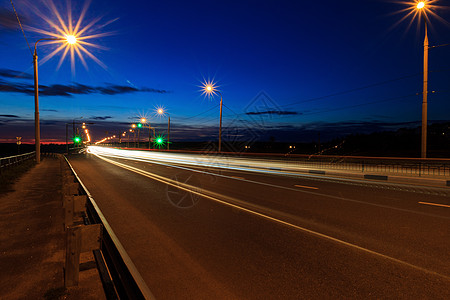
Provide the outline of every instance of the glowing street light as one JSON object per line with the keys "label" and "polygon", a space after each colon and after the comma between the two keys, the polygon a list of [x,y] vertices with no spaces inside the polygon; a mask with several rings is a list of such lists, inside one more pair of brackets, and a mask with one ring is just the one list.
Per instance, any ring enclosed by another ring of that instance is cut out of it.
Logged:
{"label": "glowing street light", "polygon": [[54,41],[56,42],[61,41],[65,41],[67,44],[72,45],[76,44],[77,38],[73,35],[66,35],[66,38],[46,38],[38,39],[35,43],[33,58],[34,72],[34,85],[35,107],[35,145],[36,163],[40,163],[40,131],[39,108],[39,93],[38,72],[38,63],[37,48],[37,44],[41,41]]}
{"label": "glowing street light", "polygon": [[202,87],[203,89],[203,94],[207,95],[211,97],[214,95],[219,94],[220,96],[220,114],[219,133],[219,140],[218,151],[221,152],[221,145],[222,125],[222,108],[223,104],[222,95],[220,91],[216,87],[215,83],[211,82],[204,82]]}
{"label": "glowing street light", "polygon": [[37,44],[41,41],[65,41],[71,45],[71,42],[75,43],[77,39],[73,40],[71,37],[69,43],[69,37],[66,38],[46,38],[38,39],[35,43],[33,58],[34,72],[34,87],[35,109],[35,145],[36,163],[40,164],[40,132],[39,109],[39,94],[38,73],[38,63],[37,48]]}
{"label": "glowing street light", "polygon": [[417,4],[417,8],[422,14],[424,18],[425,26],[424,49],[424,59],[423,63],[424,67],[423,78],[423,91],[422,114],[422,129],[421,150],[421,158],[427,158],[427,105],[428,83],[428,55],[429,45],[427,31],[427,20],[425,12],[425,3],[426,2],[422,1]]}
{"label": "glowing street light", "polygon": [[157,111],[158,114],[161,115],[167,115],[168,119],[168,127],[167,144],[167,150],[169,150],[170,138],[170,115],[161,108],[160,107]]}
{"label": "glowing street light", "polygon": [[73,35],[68,35],[67,34],[66,39],[68,43],[73,45],[74,44],[77,42],[77,38]]}
{"label": "glowing street light", "polygon": [[[86,4],[80,17],[76,22],[72,17],[69,8],[69,22],[66,24],[54,4],[50,1],[52,11],[58,18],[59,24],[54,22],[38,11],[36,11],[37,15],[50,25],[53,31],[49,31],[38,28],[28,27],[29,30],[52,37],[39,39],[35,42],[33,58],[34,74],[35,118],[35,133],[36,155],[36,162],[40,164],[40,137],[39,114],[38,64],[37,45],[40,41],[47,41],[47,44],[61,44],[53,51],[42,59],[41,63],[45,62],[62,51],[62,55],[58,65],[58,69],[69,52],[70,52],[72,71],[74,71],[76,53],[87,70],[87,64],[81,53],[84,53],[100,65],[106,69],[106,67],[102,62],[86,49],[86,47],[94,47],[102,49],[102,47],[86,41],[87,40],[109,35],[112,33],[102,33],[92,34],[94,32],[93,27],[100,19],[91,22],[85,27],[81,26],[89,3]],[[87,32],[91,32],[91,34],[86,35]]]}
{"label": "glowing street light", "polygon": [[442,19],[433,12],[433,8],[439,7],[433,4],[438,0],[425,0],[423,1],[417,0],[406,3],[410,6],[402,11],[409,12],[397,23],[399,23],[406,19],[407,17],[412,16],[413,21],[416,17],[420,20],[422,18],[424,19],[425,27],[425,34],[423,46],[424,47],[423,70],[423,92],[422,111],[421,154],[421,158],[427,158],[427,107],[428,85],[428,53],[429,49],[447,45],[449,44],[444,45],[434,46],[430,47],[428,39],[428,14],[442,20]]}

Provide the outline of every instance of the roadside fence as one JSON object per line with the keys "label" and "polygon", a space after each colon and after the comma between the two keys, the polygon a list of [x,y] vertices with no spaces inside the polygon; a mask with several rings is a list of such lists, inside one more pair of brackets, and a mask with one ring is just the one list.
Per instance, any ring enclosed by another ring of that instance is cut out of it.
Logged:
{"label": "roadside fence", "polygon": [[35,157],[35,153],[34,151],[29,153],[19,155],[0,158],[0,173],[1,173],[3,169],[11,167],[22,163],[27,160],[32,159]]}

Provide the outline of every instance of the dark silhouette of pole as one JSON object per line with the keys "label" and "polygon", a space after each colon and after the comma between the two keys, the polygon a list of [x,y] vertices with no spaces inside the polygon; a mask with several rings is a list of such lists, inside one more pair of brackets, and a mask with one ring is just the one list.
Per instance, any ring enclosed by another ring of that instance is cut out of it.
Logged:
{"label": "dark silhouette of pole", "polygon": [[167,150],[169,150],[170,140],[170,117],[167,113],[168,117],[168,131],[167,146]]}

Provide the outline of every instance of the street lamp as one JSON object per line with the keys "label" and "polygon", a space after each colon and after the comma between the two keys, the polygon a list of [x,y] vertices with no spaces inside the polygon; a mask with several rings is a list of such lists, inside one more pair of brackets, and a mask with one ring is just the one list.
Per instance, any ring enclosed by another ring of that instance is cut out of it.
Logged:
{"label": "street lamp", "polygon": [[40,133],[39,112],[39,95],[38,72],[38,65],[37,46],[38,42],[43,41],[65,41],[69,44],[75,44],[77,41],[76,37],[72,35],[67,35],[65,39],[63,38],[43,38],[36,41],[35,44],[33,57],[34,73],[34,81],[35,115],[35,145],[36,163],[39,164],[40,162]]}
{"label": "street lamp", "polygon": [[158,114],[161,115],[167,115],[168,119],[168,127],[167,144],[167,150],[169,150],[170,138],[170,115],[161,108],[160,107],[157,111]]}
{"label": "street lamp", "polygon": [[210,82],[205,82],[203,86],[203,93],[209,96],[215,95],[216,93],[220,95],[220,114],[219,133],[219,140],[218,151],[221,152],[221,145],[222,125],[222,108],[223,104],[222,95],[220,91],[218,90],[217,89],[214,83]]}
{"label": "street lamp", "polygon": [[428,55],[429,45],[427,31],[427,21],[425,13],[425,1],[421,1],[417,4],[416,8],[421,12],[424,19],[425,25],[424,49],[423,68],[424,68],[423,75],[423,91],[422,114],[422,128],[421,149],[421,158],[427,158],[427,105],[428,83]]}
{"label": "street lamp", "polygon": [[149,134],[148,142],[149,144],[148,148],[151,149],[152,149],[151,144],[152,136],[151,138],[151,133],[153,130],[153,136],[155,136],[155,128],[150,126],[152,125],[148,122],[146,118],[142,118],[140,119],[142,127],[143,128],[145,128],[145,124],[148,124]]}

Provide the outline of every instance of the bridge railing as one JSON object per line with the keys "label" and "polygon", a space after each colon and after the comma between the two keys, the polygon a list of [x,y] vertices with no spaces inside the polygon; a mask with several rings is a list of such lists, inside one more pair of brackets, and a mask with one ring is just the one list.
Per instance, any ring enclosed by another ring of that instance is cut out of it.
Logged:
{"label": "bridge railing", "polygon": [[[224,153],[215,153],[211,154],[237,159],[245,159],[250,158],[253,160],[263,162],[270,162],[284,168],[293,169],[309,168],[327,170],[341,170],[365,173],[369,172],[378,173],[386,173],[396,175],[415,176],[450,177],[450,159],[433,159],[382,157],[335,156],[320,155],[280,154],[254,153],[233,153],[228,152]],[[194,154],[199,152],[190,152]]]}
{"label": "bridge railing", "polygon": [[31,159],[35,157],[35,153],[34,151],[32,152],[19,155],[6,157],[0,158],[0,172],[4,169],[10,167],[20,164],[27,160]]}
{"label": "bridge railing", "polygon": [[446,177],[450,176],[450,159],[426,159],[404,158],[388,158],[366,157],[334,156],[305,156],[303,157],[291,157],[287,160],[289,165],[299,165],[323,169],[348,170],[350,171],[363,172],[388,173],[393,174],[419,176],[439,176]]}
{"label": "bridge railing", "polygon": [[65,156],[64,158],[80,187],[79,192],[86,195],[88,199],[86,202],[86,213],[87,217],[85,221],[89,224],[101,224],[103,228],[101,243],[101,250],[94,250],[94,255],[97,261],[99,268],[99,272],[101,276],[107,299],[155,299],[148,287],[112,229],[108,222],[93,198]]}

